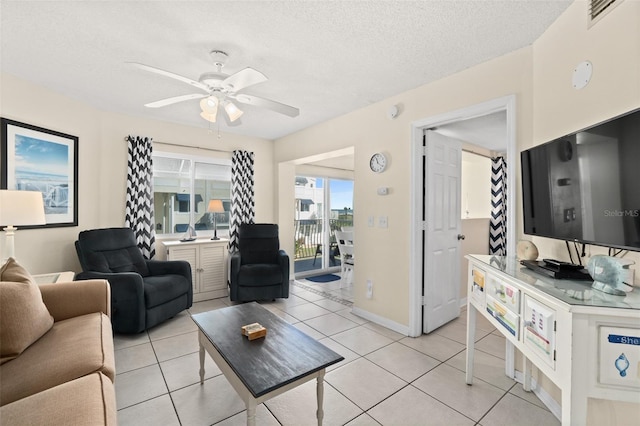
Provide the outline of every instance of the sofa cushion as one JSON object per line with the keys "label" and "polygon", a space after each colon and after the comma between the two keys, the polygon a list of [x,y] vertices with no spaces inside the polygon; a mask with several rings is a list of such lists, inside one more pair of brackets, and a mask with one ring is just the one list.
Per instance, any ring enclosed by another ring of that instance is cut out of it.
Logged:
{"label": "sofa cushion", "polygon": [[187,293],[192,283],[182,275],[168,274],[170,275],[153,276],[143,277],[144,289],[145,305],[147,309],[160,305],[179,297]]}
{"label": "sofa cushion", "polygon": [[18,357],[0,366],[0,375],[2,382],[0,389],[0,405],[4,405],[72,380],[100,371],[113,381],[115,376],[115,367],[112,331],[109,318],[101,313],[92,313],[54,323],[52,329],[30,346]]}
{"label": "sofa cushion", "polygon": [[117,425],[117,412],[114,386],[110,379],[100,373],[95,373],[60,385],[31,396],[0,407],[0,417],[3,423],[18,425]]}
{"label": "sofa cushion", "polygon": [[53,319],[45,305],[39,288],[27,271],[11,257],[0,270],[0,325],[0,365],[16,357],[48,331],[53,326]]}

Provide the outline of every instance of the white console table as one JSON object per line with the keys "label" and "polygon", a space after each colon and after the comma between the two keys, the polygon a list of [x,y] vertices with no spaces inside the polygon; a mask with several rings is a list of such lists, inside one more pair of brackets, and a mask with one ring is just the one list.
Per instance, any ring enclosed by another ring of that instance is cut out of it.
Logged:
{"label": "white console table", "polygon": [[561,389],[562,425],[585,425],[587,421],[587,404],[589,398],[640,403],[640,288],[624,296],[615,296],[591,289],[591,282],[585,281],[557,280],[534,272],[519,264],[515,258],[483,255],[469,255],[468,295],[466,383],[472,385],[476,316],[478,312],[488,319],[525,358],[523,369],[524,380],[523,386],[526,391],[531,391],[531,363]]}

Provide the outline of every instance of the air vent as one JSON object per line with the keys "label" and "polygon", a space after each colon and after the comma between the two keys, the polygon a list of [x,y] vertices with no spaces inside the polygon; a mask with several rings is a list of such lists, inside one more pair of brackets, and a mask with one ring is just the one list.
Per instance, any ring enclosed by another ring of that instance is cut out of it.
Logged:
{"label": "air vent", "polygon": [[606,11],[607,12],[611,10],[616,3],[619,3],[623,0],[590,0],[589,15],[589,19],[592,24],[600,17],[604,15]]}

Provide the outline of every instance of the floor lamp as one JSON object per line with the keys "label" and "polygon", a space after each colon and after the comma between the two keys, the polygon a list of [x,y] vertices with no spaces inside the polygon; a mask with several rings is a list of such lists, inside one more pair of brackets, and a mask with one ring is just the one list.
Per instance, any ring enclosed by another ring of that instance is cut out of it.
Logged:
{"label": "floor lamp", "polygon": [[217,199],[218,200],[210,200],[208,205],[207,212],[211,213],[213,217],[214,229],[214,236],[210,239],[215,240],[220,240],[217,236],[217,230],[216,213],[222,213],[225,211],[221,200]]}
{"label": "floor lamp", "polygon": [[7,254],[6,258],[15,257],[14,234],[17,229],[15,225],[21,226],[46,224],[45,213],[42,193],[38,191],[0,190],[0,226],[6,226],[4,229],[6,237],[5,242],[6,250]]}

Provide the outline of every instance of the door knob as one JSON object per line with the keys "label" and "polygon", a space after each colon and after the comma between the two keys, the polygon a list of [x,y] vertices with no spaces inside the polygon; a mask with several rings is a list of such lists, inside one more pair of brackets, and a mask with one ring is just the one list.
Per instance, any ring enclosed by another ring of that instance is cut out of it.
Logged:
{"label": "door knob", "polygon": [[465,235],[461,234],[458,234],[457,237],[458,240],[463,240],[465,239]]}

